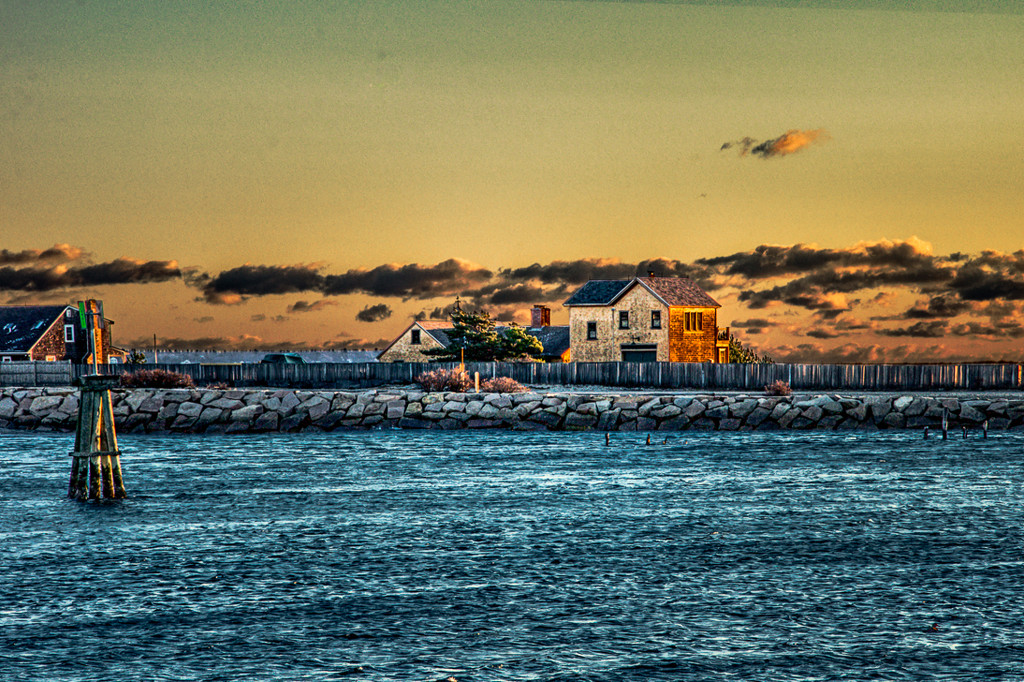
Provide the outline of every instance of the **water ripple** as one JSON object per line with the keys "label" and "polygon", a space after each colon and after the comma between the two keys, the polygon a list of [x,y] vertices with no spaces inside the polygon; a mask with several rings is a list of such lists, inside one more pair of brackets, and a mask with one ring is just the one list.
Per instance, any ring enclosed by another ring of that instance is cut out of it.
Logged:
{"label": "water ripple", "polygon": [[1001,434],[985,439],[925,442],[911,433],[846,434],[806,433],[673,435],[648,447],[640,435],[616,434],[607,448],[602,434],[482,432],[430,434],[384,431],[295,436],[121,437],[129,499],[115,504],[80,504],[64,500],[69,466],[65,434],[0,433],[0,679],[25,681],[174,680],[802,680],[1024,679],[1020,599],[1024,583],[1022,436]]}

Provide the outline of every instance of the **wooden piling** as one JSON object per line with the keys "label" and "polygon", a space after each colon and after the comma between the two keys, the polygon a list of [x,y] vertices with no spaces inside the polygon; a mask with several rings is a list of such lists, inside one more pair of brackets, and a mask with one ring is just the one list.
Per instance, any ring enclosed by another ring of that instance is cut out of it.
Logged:
{"label": "wooden piling", "polygon": [[982,425],[983,433],[983,437],[986,438],[988,437],[989,424],[989,420],[985,419]]}
{"label": "wooden piling", "polygon": [[944,407],[942,414],[941,429],[942,427],[942,436],[943,440],[947,440],[948,436],[948,414],[946,409]]}
{"label": "wooden piling", "polygon": [[72,460],[68,497],[82,501],[122,499],[126,497],[119,457],[110,393],[110,389],[119,383],[118,377],[92,375],[79,378],[80,390],[79,410],[74,451],[70,453]]}

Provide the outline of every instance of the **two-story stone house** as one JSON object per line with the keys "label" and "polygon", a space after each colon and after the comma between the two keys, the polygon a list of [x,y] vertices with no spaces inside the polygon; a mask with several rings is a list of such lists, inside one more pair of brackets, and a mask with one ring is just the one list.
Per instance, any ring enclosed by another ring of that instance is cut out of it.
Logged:
{"label": "two-story stone house", "polygon": [[720,334],[717,325],[717,311],[721,306],[688,277],[655,277],[651,276],[624,280],[591,280],[575,292],[562,304],[569,309],[571,359],[576,362],[607,362],[620,361],[643,362],[663,361],[682,362],[728,362],[728,334]]}

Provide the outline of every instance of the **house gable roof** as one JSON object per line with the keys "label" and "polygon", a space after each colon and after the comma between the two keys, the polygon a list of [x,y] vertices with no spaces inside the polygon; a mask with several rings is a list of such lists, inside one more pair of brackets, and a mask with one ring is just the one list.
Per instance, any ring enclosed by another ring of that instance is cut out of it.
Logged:
{"label": "house gable roof", "polygon": [[450,328],[450,323],[442,321],[420,321],[418,320],[411,323],[386,347],[376,355],[377,359],[381,358],[387,352],[414,327],[418,327],[446,347],[449,342],[442,330],[445,326]]}
{"label": "house gable roof", "polygon": [[564,302],[564,306],[607,306],[612,304],[638,283],[643,286],[667,306],[704,307],[721,307],[719,303],[712,298],[691,279],[684,277],[643,277],[630,280],[592,280],[583,285]]}
{"label": "house gable roof", "polygon": [[446,348],[451,342],[447,334],[452,328],[450,322],[446,321],[433,321],[421,321],[413,323],[423,329],[424,332]]}
{"label": "house gable roof", "polygon": [[712,298],[691,279],[684,277],[643,277],[635,280],[646,287],[668,306],[703,307],[721,307],[719,303]]}
{"label": "house gable roof", "polygon": [[13,353],[29,353],[32,347],[55,321],[69,308],[65,305],[59,306],[0,306],[0,352]]}

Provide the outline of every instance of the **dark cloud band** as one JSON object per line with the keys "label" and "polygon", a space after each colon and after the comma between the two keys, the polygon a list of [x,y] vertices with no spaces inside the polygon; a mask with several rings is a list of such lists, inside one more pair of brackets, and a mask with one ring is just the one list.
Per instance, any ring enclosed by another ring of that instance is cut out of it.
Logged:
{"label": "dark cloud band", "polygon": [[72,267],[40,267],[35,265],[27,267],[0,266],[0,291],[29,291],[42,292],[69,288],[118,284],[136,284],[162,282],[182,278],[182,272],[176,261],[141,261],[125,258],[121,258],[105,263]]}

